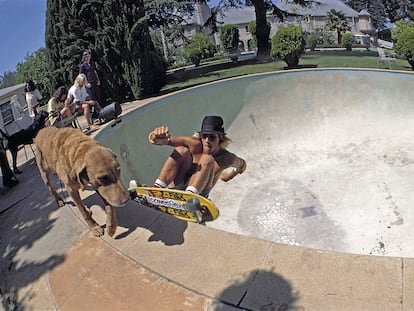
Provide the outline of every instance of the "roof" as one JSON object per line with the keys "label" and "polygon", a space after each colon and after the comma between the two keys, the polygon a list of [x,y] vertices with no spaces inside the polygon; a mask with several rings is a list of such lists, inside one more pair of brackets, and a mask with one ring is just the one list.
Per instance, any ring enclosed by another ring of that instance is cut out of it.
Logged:
{"label": "roof", "polygon": [[359,13],[343,3],[342,1],[338,0],[316,0],[320,4],[316,3],[311,6],[312,7],[306,8],[300,6],[292,4],[285,0],[279,0],[279,2],[275,5],[282,10],[292,13],[296,13],[301,15],[320,16],[326,16],[328,12],[332,10],[341,11],[345,14],[346,17],[358,17]]}
{"label": "roof", "polygon": [[17,91],[20,91],[20,89],[24,88],[25,84],[26,83],[23,83],[19,84],[12,86],[0,89],[0,99],[2,99],[6,97],[11,97],[11,96],[16,94]]}
{"label": "roof", "polygon": [[[359,13],[343,3],[342,1],[338,0],[317,0],[319,4],[316,3],[311,6],[313,7],[307,8],[303,7],[289,3],[285,0],[279,0],[276,5],[281,9],[288,12],[292,13],[296,13],[301,15],[322,16],[326,16],[328,12],[333,9],[337,11],[342,11],[346,17],[356,17],[369,13],[363,10]],[[256,20],[255,10],[253,6],[245,7],[244,8],[232,9],[224,11],[224,16],[218,16],[218,22],[225,24],[240,24],[247,23],[253,20]]]}
{"label": "roof", "polygon": [[239,24],[248,23],[251,21],[256,20],[255,10],[254,7],[250,6],[250,7],[241,8],[237,9],[233,9],[227,10],[224,12],[224,16],[219,16],[217,19],[218,22],[225,24]]}
{"label": "roof", "polygon": [[371,14],[365,9],[364,9],[360,11],[359,15],[362,16],[371,16]]}

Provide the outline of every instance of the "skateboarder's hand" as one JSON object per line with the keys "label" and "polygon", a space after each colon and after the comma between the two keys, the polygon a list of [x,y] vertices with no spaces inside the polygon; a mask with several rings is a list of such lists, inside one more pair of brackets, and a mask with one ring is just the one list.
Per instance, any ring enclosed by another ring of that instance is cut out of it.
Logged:
{"label": "skateboarder's hand", "polygon": [[166,126],[161,126],[156,128],[149,134],[148,139],[150,143],[158,145],[166,145],[169,143],[170,137],[169,128]]}

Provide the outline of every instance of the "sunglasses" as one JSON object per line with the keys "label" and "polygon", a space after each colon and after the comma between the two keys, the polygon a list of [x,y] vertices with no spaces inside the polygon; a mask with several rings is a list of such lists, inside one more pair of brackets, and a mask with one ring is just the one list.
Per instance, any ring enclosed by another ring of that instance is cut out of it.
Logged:
{"label": "sunglasses", "polygon": [[202,139],[207,139],[207,137],[210,141],[214,141],[218,136],[219,135],[209,134],[202,134]]}

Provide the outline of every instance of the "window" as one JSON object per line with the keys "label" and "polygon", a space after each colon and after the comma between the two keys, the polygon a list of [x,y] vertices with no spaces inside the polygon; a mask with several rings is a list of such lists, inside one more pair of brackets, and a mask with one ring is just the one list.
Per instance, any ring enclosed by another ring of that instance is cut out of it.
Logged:
{"label": "window", "polygon": [[0,105],[0,112],[3,120],[3,124],[5,125],[9,124],[14,121],[14,118],[10,101],[7,102]]}

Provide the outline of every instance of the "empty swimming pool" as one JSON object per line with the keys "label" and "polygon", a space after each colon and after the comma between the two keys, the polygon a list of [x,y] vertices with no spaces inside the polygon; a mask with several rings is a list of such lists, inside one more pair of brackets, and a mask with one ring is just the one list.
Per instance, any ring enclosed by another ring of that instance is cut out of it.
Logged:
{"label": "empty swimming pool", "polygon": [[248,166],[246,172],[228,183],[219,182],[213,190],[210,197],[220,209],[220,217],[207,225],[214,228],[282,243],[320,249],[363,254],[414,257],[414,246],[410,239],[414,230],[414,214],[411,210],[414,200],[414,147],[411,139],[414,127],[414,99],[413,74],[405,72],[349,69],[313,69],[262,74],[222,81],[168,95],[125,114],[118,125],[106,128],[95,137],[117,153],[122,169],[122,179],[126,186],[131,178],[143,183],[152,184],[165,158],[172,151],[171,147],[150,145],[147,140],[148,133],[157,125],[168,125],[173,135],[188,135],[198,130],[204,115],[220,115],[224,118],[227,134],[233,140],[228,149],[246,159]]}

